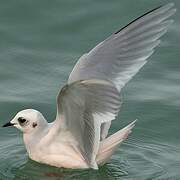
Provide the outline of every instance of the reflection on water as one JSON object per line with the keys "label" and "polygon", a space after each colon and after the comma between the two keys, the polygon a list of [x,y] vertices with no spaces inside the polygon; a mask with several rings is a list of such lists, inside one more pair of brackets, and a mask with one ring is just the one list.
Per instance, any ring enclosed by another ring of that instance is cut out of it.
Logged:
{"label": "reflection on water", "polygon": [[[109,163],[105,164],[104,166],[100,167],[98,171],[94,170],[73,170],[53,167],[46,165],[38,163],[29,159],[28,159],[23,147],[17,144],[15,150],[8,155],[3,158],[1,162],[1,177],[10,180],[10,179],[17,180],[21,179],[28,180],[43,180],[50,179],[54,180],[58,179],[69,180],[103,180],[101,179],[110,180],[114,180],[118,179],[122,180],[141,179],[143,174],[144,179],[148,179],[152,177],[159,179],[165,179],[172,176],[177,170],[177,168],[171,168],[170,170],[169,164],[173,167],[179,167],[180,163],[175,159],[180,158],[179,151],[174,147],[165,144],[157,143],[156,141],[148,142],[143,142],[143,139],[131,139],[125,143],[113,156]],[[11,143],[11,146],[15,147],[15,145]],[[9,148],[13,149],[10,145]],[[9,162],[6,160],[9,158]],[[161,161],[158,160],[161,159]]]}
{"label": "reflection on water", "polygon": [[59,179],[64,179],[68,180],[72,179],[85,180],[85,179],[98,180],[106,179],[107,180],[115,179],[118,177],[123,177],[127,175],[127,173],[120,169],[121,164],[115,162],[106,164],[97,171],[95,170],[71,170],[60,168],[51,167],[49,166],[40,164],[30,160],[28,160],[27,163],[20,167],[18,171],[16,172],[14,180],[25,179],[34,179],[43,180],[50,179],[54,180]]}

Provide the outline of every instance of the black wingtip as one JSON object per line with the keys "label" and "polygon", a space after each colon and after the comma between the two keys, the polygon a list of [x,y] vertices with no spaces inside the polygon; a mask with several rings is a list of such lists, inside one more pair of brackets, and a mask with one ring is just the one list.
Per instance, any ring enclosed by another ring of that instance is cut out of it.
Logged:
{"label": "black wingtip", "polygon": [[151,10],[140,16],[134,20],[132,21],[128,24],[119,30],[114,33],[115,34],[117,34],[131,24],[137,20],[150,13],[157,10],[158,9],[162,8],[163,7],[168,7],[168,9],[170,9],[176,5],[173,3],[169,3],[167,4],[161,5]]}
{"label": "black wingtip", "polygon": [[149,11],[135,19],[122,28],[114,33],[115,34],[117,34],[124,29],[137,20],[150,13],[162,7],[163,6],[159,6]]}

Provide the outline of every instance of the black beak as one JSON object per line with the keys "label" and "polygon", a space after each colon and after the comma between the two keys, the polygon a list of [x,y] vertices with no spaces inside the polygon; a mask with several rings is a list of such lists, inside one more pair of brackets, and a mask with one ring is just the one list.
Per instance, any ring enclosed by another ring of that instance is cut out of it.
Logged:
{"label": "black beak", "polygon": [[15,125],[14,124],[10,122],[9,122],[5,124],[1,127],[7,127]]}

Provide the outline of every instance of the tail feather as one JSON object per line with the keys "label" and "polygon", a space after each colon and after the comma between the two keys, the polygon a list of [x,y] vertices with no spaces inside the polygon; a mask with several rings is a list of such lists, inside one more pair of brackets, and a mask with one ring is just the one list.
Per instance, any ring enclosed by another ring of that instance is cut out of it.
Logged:
{"label": "tail feather", "polygon": [[123,142],[128,136],[131,132],[132,129],[135,125],[136,120],[134,121],[124,128],[113,134],[107,138],[100,142],[100,145],[98,153],[96,159],[97,164],[101,165],[107,162],[110,158],[114,152],[117,148],[119,144]]}

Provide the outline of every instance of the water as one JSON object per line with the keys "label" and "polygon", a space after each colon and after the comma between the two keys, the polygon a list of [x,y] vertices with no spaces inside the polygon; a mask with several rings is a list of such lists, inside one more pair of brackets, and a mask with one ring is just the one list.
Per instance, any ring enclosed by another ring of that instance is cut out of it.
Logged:
{"label": "water", "polygon": [[[55,0],[50,2],[46,0],[32,1],[20,1],[0,0],[0,117],[0,124],[3,124],[11,119],[16,112],[25,108],[35,108],[42,112],[49,121],[53,120],[55,116],[55,99],[60,87],[65,84],[69,74],[77,60],[83,53],[87,52],[99,42],[103,40],[112,33],[146,11],[168,2],[164,0],[122,0],[111,1],[107,0],[91,1],[75,0],[77,1]],[[5,180],[9,180],[13,179],[20,180],[62,179],[103,180],[113,179],[130,180],[139,180],[152,179],[159,180],[169,179],[176,180],[180,179],[180,130],[179,112],[180,102],[180,81],[179,42],[180,38],[179,27],[180,16],[178,12],[175,17],[175,23],[164,37],[161,45],[153,56],[149,59],[149,63],[145,66],[123,90],[124,103],[117,120],[113,122],[111,133],[121,128],[133,120],[137,118],[138,120],[137,124],[128,140],[118,149],[109,162],[98,171],[90,170],[73,170],[60,169],[40,164],[33,161],[29,160],[22,141],[22,136],[20,132],[12,128],[0,128],[0,179]],[[175,0],[176,6],[180,8],[180,1]]]}

